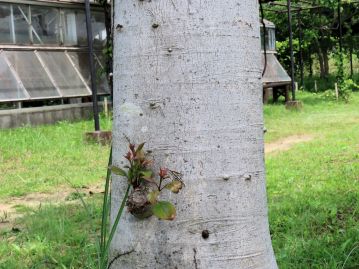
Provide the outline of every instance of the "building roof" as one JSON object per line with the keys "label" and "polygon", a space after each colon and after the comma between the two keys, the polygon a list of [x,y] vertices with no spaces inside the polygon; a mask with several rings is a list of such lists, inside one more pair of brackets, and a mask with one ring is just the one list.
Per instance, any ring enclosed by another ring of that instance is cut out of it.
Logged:
{"label": "building roof", "polygon": [[[5,2],[17,4],[22,4],[41,5],[54,5],[58,6],[67,5],[83,5],[85,2],[85,0],[1,0],[1,2]],[[94,0],[90,0],[90,3],[93,5],[98,5],[98,3]]]}
{"label": "building roof", "polygon": [[[265,26],[271,28],[275,28],[275,24],[272,22],[265,19],[263,19]],[[262,27],[262,24],[261,25]]]}
{"label": "building roof", "polygon": [[[262,83],[267,84],[289,84],[291,81],[291,79],[284,68],[283,67],[279,62],[274,53],[268,53],[266,54],[267,62],[266,69],[264,74],[262,78]],[[262,52],[262,65],[264,69],[265,59],[264,55]]]}

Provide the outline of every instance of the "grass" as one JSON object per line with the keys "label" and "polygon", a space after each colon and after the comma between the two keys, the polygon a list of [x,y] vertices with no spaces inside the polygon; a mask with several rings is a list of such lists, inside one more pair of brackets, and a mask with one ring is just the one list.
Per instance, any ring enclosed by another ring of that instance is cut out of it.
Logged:
{"label": "grass", "polygon": [[[83,143],[83,136],[85,132],[93,130],[93,125],[92,121],[84,121],[75,123],[61,122],[52,126],[43,126],[34,128],[26,127],[16,129],[4,130],[0,130],[0,177],[1,188],[0,189],[0,199],[12,196],[20,196],[30,192],[44,192],[53,190],[62,186],[67,185],[71,182],[74,186],[78,187],[100,181],[98,180],[103,177],[104,170],[107,164],[108,152],[108,148],[95,144],[87,144]],[[103,118],[102,123],[103,129],[111,129],[111,122]]]}
{"label": "grass", "polygon": [[96,268],[96,248],[94,244],[96,235],[93,226],[98,227],[100,220],[100,197],[95,197],[88,207],[92,214],[93,218],[89,218],[88,213],[78,204],[55,206],[50,205],[34,210],[27,209],[27,215],[16,222],[15,227],[19,227],[20,231],[8,230],[0,233],[0,269],[10,269],[29,268],[36,269],[69,268],[73,269],[86,268],[91,269]]}
{"label": "grass", "polygon": [[275,105],[265,107],[266,125],[268,129],[267,140],[272,141],[284,136],[300,133],[314,135],[314,140],[296,146],[289,151],[267,156],[266,161],[271,230],[274,248],[280,268],[353,268],[359,268],[359,97],[357,93],[350,104],[325,101],[314,95],[302,94],[300,98],[304,103],[304,108],[302,112],[288,111],[281,106]]}
{"label": "grass", "polygon": [[[320,95],[300,93],[299,98],[305,103],[302,112],[285,110],[284,105],[266,105],[264,111],[267,131],[266,142],[273,142],[284,137],[296,134],[308,134],[314,137],[312,141],[295,145],[291,150],[267,155],[266,163],[270,221],[273,244],[280,269],[303,269],[313,268],[336,269],[350,269],[359,268],[359,96],[357,92],[349,104],[324,100]],[[78,186],[97,181],[105,176],[108,148],[95,145],[84,145],[82,141],[82,133],[93,126],[90,121],[72,124],[64,123],[53,126],[20,129],[9,131],[0,131],[0,152],[5,153],[1,165],[0,183],[7,188],[0,189],[0,197],[4,198],[14,195],[22,195],[31,191],[48,191],[66,184],[65,177]],[[94,243],[99,226],[101,197],[87,198],[92,216],[92,222],[79,202],[58,206],[51,205],[33,210],[24,208],[20,210],[31,213],[19,219],[15,226],[20,228],[19,232],[6,230],[0,233],[0,269],[25,268],[95,268],[96,250]],[[19,180],[16,175],[20,175],[25,181]],[[12,144],[11,136],[18,142]]]}

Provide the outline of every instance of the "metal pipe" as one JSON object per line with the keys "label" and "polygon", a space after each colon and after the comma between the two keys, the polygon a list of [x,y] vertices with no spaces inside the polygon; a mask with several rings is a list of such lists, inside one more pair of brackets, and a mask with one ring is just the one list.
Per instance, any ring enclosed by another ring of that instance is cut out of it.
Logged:
{"label": "metal pipe", "polygon": [[263,37],[261,37],[261,42],[263,42],[264,60],[264,67],[262,71],[262,77],[263,77],[266,71],[267,65],[267,55],[266,40],[267,32],[266,25],[264,21],[264,14],[263,7],[261,2],[259,2],[260,4],[261,22],[263,26]]}
{"label": "metal pipe", "polygon": [[295,86],[294,77],[295,73],[294,62],[293,43],[292,23],[291,4],[291,0],[287,0],[288,23],[289,37],[290,50],[291,66],[291,78],[292,96],[292,100],[295,101]]}
{"label": "metal pipe", "polygon": [[91,74],[91,83],[93,108],[95,131],[100,131],[99,115],[98,106],[97,94],[96,77],[96,69],[94,64],[93,53],[93,37],[92,33],[91,16],[90,4],[89,0],[86,0],[85,2],[86,16],[87,36],[89,52],[88,51],[89,57],[90,68]]}
{"label": "metal pipe", "polygon": [[[342,47],[343,47],[342,40],[342,28],[341,9],[341,0],[338,0],[338,17],[339,43],[339,63],[340,67],[339,69],[338,78],[339,82],[343,82],[344,76],[343,56]],[[339,88],[341,85],[342,84],[339,84]]]}
{"label": "metal pipe", "polygon": [[[47,45],[22,45],[0,44],[0,49],[4,50],[8,50],[25,51],[29,50],[34,51],[32,50],[45,51],[69,51],[86,52],[88,51],[88,47],[73,47],[63,46],[53,45],[55,46]],[[97,52],[101,53],[101,51],[96,48],[95,52]]]}
{"label": "metal pipe", "polygon": [[[310,7],[306,8],[308,7],[299,8],[291,9],[293,12],[301,10],[301,11],[305,10],[320,9],[324,7],[325,6],[313,6],[315,7]],[[266,8],[263,10],[276,13],[286,13],[288,12],[287,8],[286,10],[275,10]]]}
{"label": "metal pipe", "polygon": [[300,86],[303,87],[304,87],[304,72],[303,55],[302,45],[303,37],[302,28],[301,13],[299,9],[298,14],[298,18],[299,36],[299,50],[300,56],[299,60],[300,64]]}
{"label": "metal pipe", "polygon": [[[339,45],[340,53],[342,54],[342,28],[341,11],[341,0],[338,0],[338,15],[339,31]],[[342,55],[340,56],[342,57]]]}
{"label": "metal pipe", "polygon": [[[287,7],[287,5],[286,4],[271,2],[269,2],[268,5],[273,6],[282,6]],[[293,8],[301,8],[301,6],[293,6]]]}
{"label": "metal pipe", "polygon": [[[22,12],[20,7],[18,5],[18,7],[22,13],[22,14],[27,21],[29,28],[28,27],[30,42],[32,44],[34,44],[33,34],[32,27],[32,23],[31,8],[29,4],[28,9],[28,19],[26,19],[26,15]],[[37,34],[36,31],[34,31],[35,35]]]}
{"label": "metal pipe", "polygon": [[14,19],[14,13],[13,6],[11,3],[10,8],[10,18],[11,22],[10,23],[10,27],[12,39],[13,44],[16,44],[15,26]]}
{"label": "metal pipe", "polygon": [[[31,5],[53,7],[60,7],[79,8],[83,8],[84,2],[85,1],[81,1],[65,0],[36,0],[38,1],[30,0],[1,0],[1,2],[7,3],[11,3],[19,5],[21,4],[26,5]],[[91,5],[93,10],[101,11],[101,8],[97,2],[95,1],[91,3]]]}

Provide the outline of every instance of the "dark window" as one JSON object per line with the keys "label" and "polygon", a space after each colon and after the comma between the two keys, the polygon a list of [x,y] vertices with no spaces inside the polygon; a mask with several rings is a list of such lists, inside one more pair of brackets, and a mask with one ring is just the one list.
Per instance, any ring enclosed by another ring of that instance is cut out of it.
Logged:
{"label": "dark window", "polygon": [[10,5],[4,4],[0,6],[0,39],[2,43],[11,43],[13,42],[11,34],[11,27],[12,29],[11,20],[11,12]]}

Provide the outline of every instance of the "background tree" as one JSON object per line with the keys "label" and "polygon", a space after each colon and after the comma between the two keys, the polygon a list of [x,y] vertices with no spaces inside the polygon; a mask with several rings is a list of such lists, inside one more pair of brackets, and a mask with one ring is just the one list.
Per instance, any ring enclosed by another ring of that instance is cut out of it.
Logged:
{"label": "background tree", "polygon": [[[131,269],[144,268],[190,268],[203,269],[234,268],[273,269],[277,268],[271,244],[268,226],[264,167],[261,68],[258,3],[253,0],[193,1],[173,0],[132,1],[120,0],[115,2],[114,69],[114,164],[122,168],[128,143],[126,137],[135,143],[144,142],[156,161],[169,168],[183,173],[183,179],[186,185],[179,196],[166,197],[175,202],[178,217],[172,222],[160,221],[154,217],[143,220],[137,219],[128,213],[124,215],[111,250],[111,268]],[[126,188],[126,179],[118,177],[114,180],[112,192],[112,211],[116,213]]]}
{"label": "background tree", "polygon": [[[332,55],[338,53],[339,49],[339,41],[338,0],[308,0],[304,1],[298,0],[292,0],[293,10],[293,20],[294,44],[296,63],[296,71],[299,71],[299,21],[301,21],[303,36],[303,42],[302,46],[304,62],[310,75],[313,71],[313,59],[316,60],[319,66],[319,73],[321,78],[328,79],[330,73],[331,73],[329,61]],[[347,1],[341,0],[341,12],[342,20],[344,57],[350,60],[350,55],[358,53],[359,49],[358,43],[352,41],[357,39],[359,32],[359,5],[354,1]],[[287,1],[274,1],[281,6],[266,5],[266,18],[274,22],[277,26],[278,56],[280,60],[284,65],[288,65],[288,58],[289,52],[287,19],[285,15],[284,17]],[[267,11],[269,9],[279,11],[277,12]],[[299,7],[303,7],[299,14]],[[350,73],[349,68],[346,73]]]}

